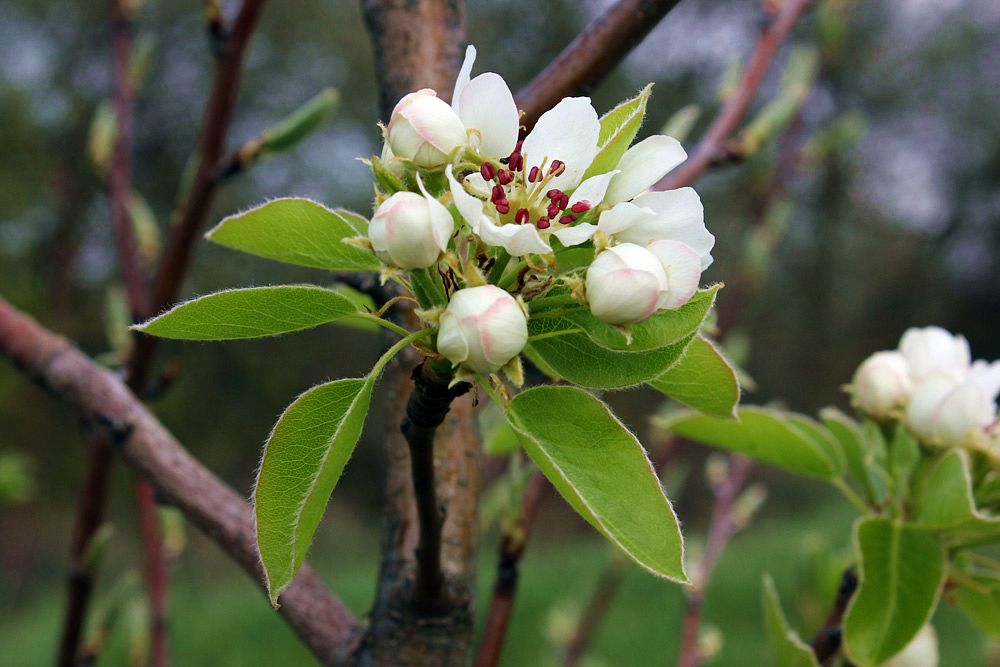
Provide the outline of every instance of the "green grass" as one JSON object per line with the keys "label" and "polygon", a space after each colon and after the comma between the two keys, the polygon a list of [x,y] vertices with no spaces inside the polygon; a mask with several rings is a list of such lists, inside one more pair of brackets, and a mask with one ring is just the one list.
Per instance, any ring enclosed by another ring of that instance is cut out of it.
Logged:
{"label": "green grass", "polygon": [[[765,571],[774,574],[786,612],[795,626],[802,628],[802,610],[808,610],[809,599],[800,594],[816,562],[825,562],[826,544],[842,544],[848,535],[850,516],[822,513],[800,518],[765,522],[734,541],[722,559],[705,603],[705,622],[722,631],[722,649],[711,665],[740,667],[769,664],[760,618],[760,577]],[[175,664],[187,666],[298,665],[316,664],[247,578],[217,564],[208,571],[192,553],[178,566],[171,598],[171,648]],[[555,542],[538,539],[524,560],[515,613],[502,664],[509,666],[558,664],[559,648],[611,553],[599,540],[580,533],[571,540]],[[676,656],[682,600],[679,588],[631,567],[606,622],[594,638],[589,665],[670,665]],[[5,605],[0,620],[0,645],[4,646],[3,664],[26,666],[51,664],[61,611],[62,591],[54,581],[14,614]],[[372,594],[376,562],[361,553],[376,542],[374,538],[353,540],[349,551],[334,548],[336,541],[328,534],[317,548],[316,562],[322,554],[334,588],[354,610],[363,615]],[[985,666],[985,641],[961,615],[944,603],[935,620],[942,643],[942,665]],[[125,631],[119,628],[99,665],[127,664]],[[480,564],[480,602],[485,600],[492,582],[494,562],[490,540]],[[836,582],[834,568],[826,568],[832,573],[821,587],[828,589]],[[825,604],[813,599],[815,613],[825,613]]]}

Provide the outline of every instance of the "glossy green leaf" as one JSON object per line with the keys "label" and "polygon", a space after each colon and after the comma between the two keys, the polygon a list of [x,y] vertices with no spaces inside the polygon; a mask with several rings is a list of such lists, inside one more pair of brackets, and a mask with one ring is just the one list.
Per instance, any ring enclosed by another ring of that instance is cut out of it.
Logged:
{"label": "glossy green leaf", "polygon": [[859,564],[859,587],[846,612],[844,623],[845,650],[849,659],[861,667],[881,664],[905,648],[930,617],[937,605],[945,576],[945,551],[933,534],[921,528],[884,518],[873,517],[861,519],[855,524],[855,549]]}
{"label": "glossy green leaf", "polygon": [[266,337],[309,328],[359,314],[358,306],[351,300],[335,291],[311,285],[284,285],[226,290],[181,303],[163,314],[132,328],[147,334],[165,338],[189,340],[225,340]]}
{"label": "glossy green leaf", "polygon": [[1000,541],[1000,517],[991,516],[977,508],[973,498],[969,458],[966,450],[952,449],[945,453],[934,465],[925,478],[917,507],[917,520],[922,526],[938,532],[943,540],[950,546],[971,546]]}
{"label": "glossy green leaf", "polygon": [[263,257],[297,265],[334,271],[378,271],[381,265],[374,255],[364,250],[344,243],[344,239],[355,237],[362,233],[356,226],[356,220],[352,220],[343,213],[331,210],[313,201],[302,198],[285,198],[271,201],[250,210],[227,217],[206,235],[207,239],[227,247]]}
{"label": "glossy green leaf", "polygon": [[837,467],[823,448],[790,422],[786,413],[763,408],[740,408],[736,420],[715,417],[686,411],[657,421],[658,425],[686,438],[745,455],[796,474],[821,479],[831,479],[837,476]]}
{"label": "glossy green leaf", "polygon": [[653,388],[681,403],[706,414],[727,418],[735,418],[740,395],[740,388],[735,371],[715,345],[704,337],[698,336],[689,345],[683,357],[665,373],[648,383]]}
{"label": "glossy green leaf", "polygon": [[370,402],[374,379],[373,375],[368,378],[339,380],[317,386],[300,395],[282,414],[266,443],[254,493],[254,510],[258,546],[272,604],[276,604],[279,594],[300,568],[331,494],[360,436]]}
{"label": "glossy green leaf", "polygon": [[584,178],[608,172],[616,168],[637,134],[643,122],[647,104],[652,91],[652,84],[649,84],[636,96],[621,103],[603,116],[600,120],[599,149],[591,165],[585,173]]}
{"label": "glossy green leaf", "polygon": [[763,611],[767,636],[777,667],[819,667],[816,657],[811,649],[789,625],[782,610],[779,598],[771,576],[765,575],[763,579]]}
{"label": "glossy green leaf", "polygon": [[516,396],[509,405],[508,419],[521,436],[522,445],[539,469],[574,509],[596,529],[637,563],[654,574],[678,581],[687,581],[683,566],[683,543],[677,519],[646,454],[639,442],[602,402],[582,389],[566,386],[542,386],[530,389]]}

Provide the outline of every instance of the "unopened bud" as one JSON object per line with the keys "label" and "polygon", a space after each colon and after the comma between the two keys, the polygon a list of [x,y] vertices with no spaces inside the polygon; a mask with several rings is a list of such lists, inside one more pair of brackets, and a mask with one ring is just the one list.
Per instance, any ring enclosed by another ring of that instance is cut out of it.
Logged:
{"label": "unopened bud", "polygon": [[887,419],[894,415],[907,403],[911,389],[911,384],[905,359],[901,353],[894,351],[880,351],[870,356],[859,366],[849,387],[855,407],[866,414],[877,419]]}
{"label": "unopened bud", "polygon": [[621,324],[638,322],[646,319],[655,312],[659,304],[661,294],[666,288],[666,275],[662,265],[655,255],[639,245],[627,243],[609,248],[598,255],[588,269],[586,279],[587,299],[594,317],[613,324]]}
{"label": "unopened bud", "polygon": [[454,227],[453,219],[447,209],[437,200],[424,191],[423,195],[410,192],[396,192],[377,208],[369,226],[369,237],[375,252],[383,253],[390,263],[402,269],[428,268],[436,263],[441,252],[445,250]]}
{"label": "unopened bud", "polygon": [[527,342],[527,320],[520,304],[507,292],[493,285],[485,285],[456,291],[440,319],[440,327],[437,339],[437,351],[456,365],[461,365],[475,372],[486,374],[497,371],[520,353]]}
{"label": "unopened bud", "polygon": [[387,140],[395,156],[412,161],[417,167],[431,169],[443,166],[447,162],[449,154],[467,141],[465,126],[450,105],[439,99],[432,89],[424,89],[404,96],[393,110],[387,130]]}

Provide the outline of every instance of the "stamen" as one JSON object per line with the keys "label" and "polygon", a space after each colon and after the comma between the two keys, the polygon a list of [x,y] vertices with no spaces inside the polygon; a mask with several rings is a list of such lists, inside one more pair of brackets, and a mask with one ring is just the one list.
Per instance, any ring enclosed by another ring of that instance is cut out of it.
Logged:
{"label": "stamen", "polygon": [[506,194],[504,189],[501,185],[497,184],[492,188],[491,197],[491,202],[495,204],[501,201],[506,199]]}
{"label": "stamen", "polygon": [[501,214],[506,214],[510,211],[510,206],[509,201],[505,199],[495,203],[495,207],[497,211]]}
{"label": "stamen", "polygon": [[549,174],[553,176],[558,176],[565,172],[566,166],[562,161],[554,159],[549,169]]}
{"label": "stamen", "polygon": [[528,222],[530,218],[530,211],[526,208],[521,208],[516,212],[515,217],[515,221],[520,224],[523,224]]}
{"label": "stamen", "polygon": [[542,179],[542,175],[541,171],[538,166],[533,166],[529,172],[528,181],[533,183]]}
{"label": "stamen", "polygon": [[553,201],[547,208],[547,214],[549,218],[554,218],[559,215],[560,209],[558,205]]}
{"label": "stamen", "polygon": [[568,204],[570,198],[565,193],[561,193],[558,198],[553,200],[560,210],[564,210]]}
{"label": "stamen", "polygon": [[576,221],[576,216],[569,214],[564,214],[559,219],[559,223],[564,224],[569,224]]}
{"label": "stamen", "polygon": [[492,163],[486,162],[481,166],[480,171],[482,177],[487,181],[492,181],[495,175],[495,169]]}
{"label": "stamen", "polygon": [[514,175],[512,171],[508,169],[502,169],[497,172],[498,181],[502,185],[506,185],[510,183],[514,180]]}
{"label": "stamen", "polygon": [[546,217],[542,217],[537,221],[536,225],[538,229],[546,229],[550,227],[550,220]]}
{"label": "stamen", "polygon": [[579,214],[584,213],[591,208],[590,202],[586,200],[582,200],[575,203],[571,208],[572,212]]}
{"label": "stamen", "polygon": [[557,197],[563,194],[561,190],[557,189],[552,189],[546,192],[546,198],[553,200]]}
{"label": "stamen", "polygon": [[519,153],[515,152],[510,155],[509,160],[509,168],[515,171],[520,171],[523,167],[523,156]]}

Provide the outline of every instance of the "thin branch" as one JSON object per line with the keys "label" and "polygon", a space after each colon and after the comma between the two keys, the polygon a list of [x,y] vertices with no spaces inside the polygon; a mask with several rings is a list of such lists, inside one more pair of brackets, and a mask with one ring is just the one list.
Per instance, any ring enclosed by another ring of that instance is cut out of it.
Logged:
{"label": "thin branch", "polygon": [[540,472],[535,471],[526,483],[521,504],[521,510],[516,520],[504,531],[501,540],[496,580],[475,660],[475,667],[493,667],[498,664],[512,611],[519,575],[519,567],[541,502],[548,488],[548,482]]}
{"label": "thin branch", "polygon": [[734,454],[730,459],[728,474],[713,487],[714,502],[705,550],[700,560],[691,585],[687,590],[685,615],[682,628],[681,645],[677,667],[695,667],[701,664],[702,658],[699,651],[698,641],[700,629],[702,605],[706,588],[713,574],[718,561],[730,538],[740,527],[733,514],[734,504],[746,483],[751,464],[750,459]]}
{"label": "thin branch", "polygon": [[785,0],[773,20],[760,36],[735,91],[726,101],[688,159],[654,186],[654,190],[669,190],[691,185],[711,167],[729,161],[733,157],[728,149],[728,142],[747,112],[763,79],[780,48],[799,18],[810,4],[810,0]]}
{"label": "thin branch", "polygon": [[[156,419],[135,395],[112,373],[99,367],[66,339],[49,331],[0,298],[0,352],[45,388],[79,409],[87,419],[100,427],[127,464],[149,480],[161,496],[174,504],[197,526],[239,564],[263,587],[263,572],[256,548],[251,509],[244,500],[197,461]],[[342,653],[351,649],[359,624],[344,604],[332,594],[310,567],[304,565],[298,576],[281,596],[279,612],[321,661],[337,664]]]}
{"label": "thin branch", "polygon": [[517,93],[516,100],[519,108],[525,112],[521,122],[528,128],[532,127],[540,115],[552,107],[563,97],[586,94],[643,39],[680,0],[620,0],[593,21],[538,75]]}
{"label": "thin branch", "polygon": [[831,613],[811,641],[810,645],[820,664],[824,664],[839,652],[842,641],[841,621],[848,605],[858,585],[858,577],[852,566],[844,571],[841,580]]}

